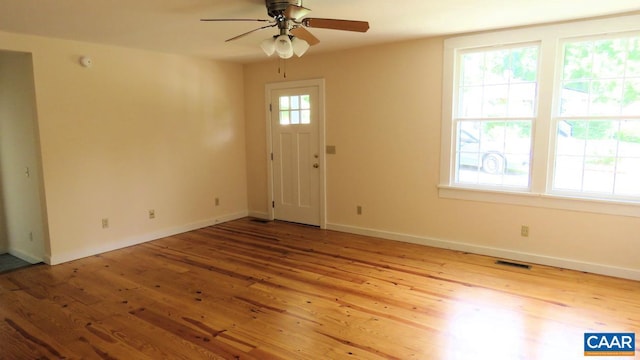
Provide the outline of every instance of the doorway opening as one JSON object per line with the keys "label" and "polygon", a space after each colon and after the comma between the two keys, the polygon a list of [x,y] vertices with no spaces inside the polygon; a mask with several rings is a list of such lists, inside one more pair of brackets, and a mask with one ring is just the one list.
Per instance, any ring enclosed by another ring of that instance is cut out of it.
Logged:
{"label": "doorway opening", "polygon": [[0,253],[12,255],[0,257],[0,261],[7,267],[20,264],[16,257],[27,263],[35,264],[43,261],[45,257],[45,245],[48,241],[48,235],[44,202],[44,185],[42,175],[41,154],[37,118],[34,75],[32,55],[28,53],[0,50],[0,125],[0,207]]}

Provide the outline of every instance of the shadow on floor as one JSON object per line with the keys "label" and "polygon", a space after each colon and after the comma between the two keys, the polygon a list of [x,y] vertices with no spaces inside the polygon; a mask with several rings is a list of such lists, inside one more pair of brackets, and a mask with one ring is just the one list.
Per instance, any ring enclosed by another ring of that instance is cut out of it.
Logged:
{"label": "shadow on floor", "polygon": [[27,262],[9,254],[0,254],[0,274],[2,274],[14,270],[32,265],[31,263]]}

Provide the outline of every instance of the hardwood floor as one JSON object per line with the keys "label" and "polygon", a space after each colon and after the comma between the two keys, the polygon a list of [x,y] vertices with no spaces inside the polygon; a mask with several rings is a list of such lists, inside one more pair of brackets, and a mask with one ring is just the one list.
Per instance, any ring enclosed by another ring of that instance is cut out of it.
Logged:
{"label": "hardwood floor", "polygon": [[448,359],[583,359],[583,332],[640,332],[640,282],[618,279],[535,265],[529,270],[496,265],[493,258],[329,231],[281,222],[264,223],[243,219],[52,267],[42,265],[0,275],[0,359]]}

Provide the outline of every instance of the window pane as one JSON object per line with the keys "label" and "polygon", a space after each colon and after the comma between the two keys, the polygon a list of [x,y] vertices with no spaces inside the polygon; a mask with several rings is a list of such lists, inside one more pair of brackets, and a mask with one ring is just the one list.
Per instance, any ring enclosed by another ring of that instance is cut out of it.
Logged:
{"label": "window pane", "polygon": [[582,161],[584,157],[578,156],[557,156],[555,164],[555,175],[553,187],[559,190],[565,190],[582,191],[583,165]]}
{"label": "window pane", "polygon": [[507,85],[492,85],[484,87],[484,90],[483,117],[506,117],[507,113],[508,99],[509,89]]}
{"label": "window pane", "polygon": [[628,51],[626,69],[626,77],[640,77],[640,37],[630,38],[628,44]]}
{"label": "window pane", "polygon": [[515,187],[524,188],[529,186],[529,179],[531,151],[532,120],[523,118],[532,118],[536,115],[537,96],[538,59],[539,45],[528,45],[519,47],[508,47],[469,51],[461,55],[456,113],[457,123],[456,133],[455,182],[461,184]]}
{"label": "window pane", "polygon": [[623,93],[622,106],[622,115],[640,115],[640,76],[636,79],[629,79],[625,81]]}
{"label": "window pane", "polygon": [[289,97],[285,96],[281,96],[283,97],[280,97],[280,109],[282,110],[286,110],[290,108],[289,103]]}
{"label": "window pane", "polygon": [[561,121],[558,126],[556,151],[556,155],[561,156],[577,156],[581,158],[585,156],[586,143],[586,139],[581,139],[572,135],[580,132],[579,125],[583,122],[571,121]]}
{"label": "window pane", "polygon": [[639,184],[640,176],[640,158],[621,158],[618,164],[616,173],[614,193],[618,195],[640,197],[640,188]]}
{"label": "window pane", "polygon": [[301,101],[301,109],[309,109],[311,108],[310,103],[310,95],[303,95],[300,97]]}
{"label": "window pane", "polygon": [[485,53],[485,65],[484,84],[505,84],[509,82],[511,66],[510,65],[510,50],[500,50],[498,51],[489,51]]}
{"label": "window pane", "polygon": [[593,43],[589,41],[583,42],[573,42],[565,44],[564,53],[563,80],[576,80],[589,79],[593,78],[592,73],[592,49]]}
{"label": "window pane", "polygon": [[482,116],[483,92],[483,87],[477,86],[472,87],[466,87],[462,88],[460,93],[459,108],[459,117],[467,118],[471,117],[478,118]]}
{"label": "window pane", "polygon": [[301,116],[301,124],[310,124],[311,122],[311,111],[309,110],[301,110],[300,114]]}
{"label": "window pane", "polygon": [[291,96],[291,109],[300,109],[300,97],[298,96]]}
{"label": "window pane", "polygon": [[512,49],[511,54],[511,60],[510,64],[511,68],[511,83],[524,82],[537,82],[538,54],[538,46],[532,46],[528,47]]}
{"label": "window pane", "polygon": [[508,114],[511,117],[533,117],[535,113],[536,89],[536,83],[524,83],[522,84],[515,84],[511,85],[509,93]]}
{"label": "window pane", "polygon": [[621,121],[618,131],[615,136],[620,142],[618,148],[618,155],[622,157],[636,157],[640,158],[640,120],[628,121]]}
{"label": "window pane", "polygon": [[529,186],[529,171],[531,136],[531,121],[460,121],[457,133],[456,170],[456,182],[463,184],[474,184],[525,187]]}
{"label": "window pane", "polygon": [[623,88],[621,80],[600,80],[600,81],[591,81],[591,89],[589,109],[589,115],[616,115],[620,114]]}
{"label": "window pane", "polygon": [[469,54],[465,54],[462,58],[462,62],[461,81],[463,86],[467,86],[480,85],[483,83],[484,73],[484,53],[471,53]]}
{"label": "window pane", "polygon": [[[583,189],[584,192],[599,193],[608,195],[613,193],[614,177],[614,172],[608,169],[610,164],[608,161],[610,159],[587,158],[588,167],[587,165],[584,170]],[[597,164],[603,164],[601,169]]]}
{"label": "window pane", "polygon": [[291,124],[300,124],[300,111],[296,110],[292,110],[290,114],[290,118]]}
{"label": "window pane", "polygon": [[280,124],[282,125],[286,125],[290,124],[289,115],[289,111],[280,111]]}
{"label": "window pane", "polygon": [[562,89],[560,101],[560,116],[574,116],[587,115],[589,108],[589,81],[567,81],[562,84]]}
{"label": "window pane", "polygon": [[538,45],[497,50],[481,51],[463,54],[461,58],[460,81],[459,85],[457,113],[457,118],[481,118],[532,117],[536,114],[538,51]]}
{"label": "window pane", "polygon": [[640,192],[640,138],[640,120],[574,120],[560,122],[569,124],[570,129],[565,125],[559,126],[556,150],[556,160],[553,184],[554,190],[568,190],[593,194],[597,196],[637,196]]}
{"label": "window pane", "polygon": [[601,116],[636,115],[640,114],[640,36],[601,40],[569,42],[564,45],[564,56],[562,74],[561,98],[559,112],[560,116],[581,116],[586,115]]}
{"label": "window pane", "polygon": [[594,77],[601,78],[621,77],[624,76],[625,70],[627,39],[608,39],[595,42],[593,48],[593,67]]}

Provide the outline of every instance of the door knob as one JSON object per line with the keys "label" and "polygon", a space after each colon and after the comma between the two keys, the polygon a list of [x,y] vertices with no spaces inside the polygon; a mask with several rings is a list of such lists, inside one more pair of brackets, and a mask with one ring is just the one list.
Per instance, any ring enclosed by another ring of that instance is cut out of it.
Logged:
{"label": "door knob", "polygon": [[319,164],[318,163],[314,163],[313,166],[315,168],[319,168]]}

